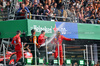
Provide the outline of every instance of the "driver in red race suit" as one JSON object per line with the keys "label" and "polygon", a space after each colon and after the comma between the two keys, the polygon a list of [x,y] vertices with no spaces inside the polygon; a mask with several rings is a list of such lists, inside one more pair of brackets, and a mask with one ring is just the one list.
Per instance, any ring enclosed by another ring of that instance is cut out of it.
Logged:
{"label": "driver in red race suit", "polygon": [[58,43],[59,45],[59,52],[60,56],[59,54],[60,58],[60,65],[63,65],[63,54],[62,41],[65,40],[69,41],[74,40],[76,39],[71,39],[67,38],[62,35],[60,35],[60,31],[58,31],[56,36],[51,43],[56,45],[54,56],[56,59],[58,56]]}
{"label": "driver in red race suit", "polygon": [[[48,38],[45,36],[45,31],[43,30],[42,29],[41,33],[38,38],[38,43],[40,46],[46,42],[44,41]],[[39,48],[40,54],[40,58],[45,58],[46,56],[46,50],[45,46],[43,46]]]}
{"label": "driver in red race suit", "polygon": [[18,30],[16,33],[16,36],[13,37],[11,44],[13,44],[15,46],[16,56],[17,56],[16,63],[20,60],[22,56],[22,52],[21,48],[22,48],[20,34],[21,36],[21,31]]}

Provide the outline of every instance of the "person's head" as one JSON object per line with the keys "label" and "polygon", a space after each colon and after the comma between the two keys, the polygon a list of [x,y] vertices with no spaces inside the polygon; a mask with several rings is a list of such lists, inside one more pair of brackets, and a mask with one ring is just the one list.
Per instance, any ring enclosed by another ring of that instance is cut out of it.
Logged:
{"label": "person's head", "polygon": [[34,5],[37,5],[37,0],[34,0]]}
{"label": "person's head", "polygon": [[7,6],[10,6],[10,1],[7,1]]}
{"label": "person's head", "polygon": [[25,0],[25,3],[29,3],[30,0]]}
{"label": "person's head", "polygon": [[86,11],[89,11],[89,8],[87,6]]}
{"label": "person's head", "polygon": [[78,13],[79,12],[79,8],[76,8],[76,12]]}
{"label": "person's head", "polygon": [[91,12],[93,8],[93,7],[91,4],[90,9]]}
{"label": "person's head", "polygon": [[53,6],[51,6],[53,5],[49,6],[50,13],[53,13]]}
{"label": "person's head", "polygon": [[57,3],[54,3],[54,8],[58,7],[57,6]]}
{"label": "person's head", "polygon": [[45,5],[45,10],[48,9],[48,5]]}
{"label": "person's head", "polygon": [[56,2],[54,1],[56,0],[51,0],[52,3]]}
{"label": "person's head", "polygon": [[23,9],[25,8],[25,4],[23,2],[21,5],[22,10]]}
{"label": "person's head", "polygon": [[92,14],[96,13],[95,12],[94,8],[92,11]]}
{"label": "person's head", "polygon": [[61,34],[60,31],[57,31],[57,36],[59,36]]}
{"label": "person's head", "polygon": [[100,12],[100,8],[99,7],[98,12]]}
{"label": "person's head", "polygon": [[44,9],[43,5],[39,7],[42,9]]}
{"label": "person's head", "polygon": [[35,29],[32,29],[31,32],[32,35],[35,35]]}
{"label": "person's head", "polygon": [[100,12],[98,12],[98,16],[100,19]]}
{"label": "person's head", "polygon": [[52,10],[53,8],[52,4],[50,7],[49,5],[49,10]]}
{"label": "person's head", "polygon": [[72,6],[71,9],[71,11],[74,11],[74,6]]}
{"label": "person's head", "polygon": [[48,4],[51,5],[51,0],[48,0]]}
{"label": "person's head", "polygon": [[41,3],[39,3],[40,7],[44,5]]}
{"label": "person's head", "polygon": [[43,30],[42,29],[41,34],[45,35],[45,31]]}
{"label": "person's head", "polygon": [[61,5],[61,9],[64,9],[64,5]]}
{"label": "person's head", "polygon": [[97,8],[100,8],[100,0],[97,5]]}
{"label": "person's head", "polygon": [[85,7],[81,6],[81,10],[84,10],[84,8]]}
{"label": "person's head", "polygon": [[19,30],[15,33],[20,36],[21,35],[21,31]]}

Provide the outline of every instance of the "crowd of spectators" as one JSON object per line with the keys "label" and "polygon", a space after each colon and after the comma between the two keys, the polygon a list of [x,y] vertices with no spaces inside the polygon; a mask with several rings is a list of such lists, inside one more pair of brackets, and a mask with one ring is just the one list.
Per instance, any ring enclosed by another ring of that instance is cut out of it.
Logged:
{"label": "crowd of spectators", "polygon": [[68,11],[70,12],[70,10],[73,15],[69,15],[69,16],[73,16],[74,15],[79,18],[79,22],[84,23],[100,23],[100,1],[98,0],[71,0],[70,5],[69,3],[69,7],[70,7]]}
{"label": "crowd of spectators", "polygon": [[[73,21],[71,22],[75,22],[75,19],[77,19],[77,22],[84,23],[92,23],[96,24],[100,23],[100,1],[98,0],[66,0],[68,1],[62,0],[22,0],[22,2],[17,2],[16,7],[16,11],[17,15],[24,16],[26,15],[22,13],[26,13],[34,15],[44,15],[48,17],[42,17],[43,20],[51,20],[51,17],[55,18],[56,17],[54,16],[58,16],[63,18],[58,18],[57,20],[60,21],[64,21],[68,20],[65,18],[69,17],[71,17],[69,18]],[[5,8],[8,8],[9,9],[11,5],[10,0],[5,0],[6,2]],[[2,5],[3,0],[0,0],[0,7],[3,7],[3,3]],[[41,19],[41,17],[36,17],[36,19]],[[67,8],[65,8],[65,4],[68,4],[69,6],[66,5]],[[30,17],[33,18],[35,17]],[[23,19],[22,17],[21,19]],[[55,20],[56,20],[56,19],[53,19]],[[28,17],[29,19],[29,16]]]}

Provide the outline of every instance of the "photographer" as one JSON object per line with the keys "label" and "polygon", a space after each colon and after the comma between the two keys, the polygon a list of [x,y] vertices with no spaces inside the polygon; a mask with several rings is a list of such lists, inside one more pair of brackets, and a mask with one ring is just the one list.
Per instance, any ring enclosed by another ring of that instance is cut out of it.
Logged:
{"label": "photographer", "polygon": [[27,13],[25,12],[30,13],[29,9],[27,7],[26,8],[24,3],[23,3],[22,3],[20,8],[19,8],[17,12],[18,16],[24,16],[20,18],[23,19],[25,19],[25,14]]}

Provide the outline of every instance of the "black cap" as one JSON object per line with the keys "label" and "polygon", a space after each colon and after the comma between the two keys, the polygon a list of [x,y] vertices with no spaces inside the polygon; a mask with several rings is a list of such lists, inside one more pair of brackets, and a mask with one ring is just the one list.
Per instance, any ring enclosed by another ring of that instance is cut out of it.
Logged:
{"label": "black cap", "polygon": [[41,33],[42,34],[46,31],[42,30]]}
{"label": "black cap", "polygon": [[18,34],[22,32],[19,30],[15,33]]}
{"label": "black cap", "polygon": [[32,35],[35,31],[35,29],[32,29],[31,31]]}

